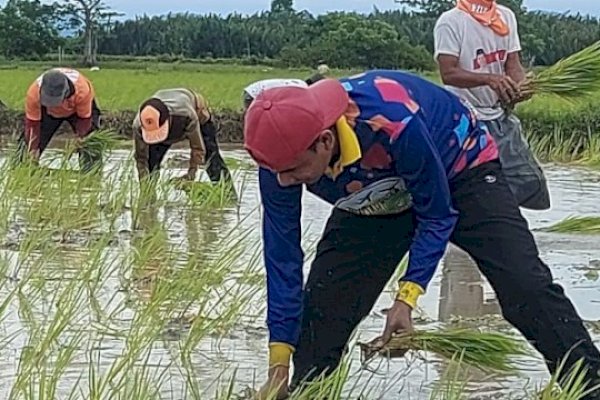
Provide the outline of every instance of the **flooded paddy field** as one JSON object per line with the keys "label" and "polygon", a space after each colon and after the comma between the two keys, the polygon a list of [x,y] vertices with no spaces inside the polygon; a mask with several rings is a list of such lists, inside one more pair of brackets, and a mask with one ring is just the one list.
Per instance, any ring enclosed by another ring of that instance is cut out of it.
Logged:
{"label": "flooded paddy field", "polygon": [[[9,169],[6,158],[1,159],[0,228],[0,399],[230,399],[249,387],[258,388],[266,376],[267,359],[266,296],[260,237],[261,214],[256,174],[244,151],[230,147],[222,151],[233,172],[237,200],[231,198],[229,188],[180,190],[167,180],[185,173],[188,151],[182,148],[168,152],[158,184],[141,191],[129,149],[113,151],[108,157],[101,176],[81,176],[73,171]],[[598,236],[548,233],[540,230],[571,215],[594,215],[599,214],[600,172],[546,164],[553,205],[549,212],[524,212],[535,233],[541,255],[574,303],[596,340],[600,341],[600,250]],[[468,326],[516,334],[502,318],[492,290],[465,253],[450,247],[414,317],[418,328],[433,329],[444,326]],[[358,347],[353,347],[349,357],[350,369],[343,398],[384,399],[431,399],[431,392],[448,371],[448,364],[430,354],[410,354],[401,359],[376,359],[362,366]],[[465,393],[467,399],[524,399],[550,379],[536,352],[532,358],[523,359],[521,375],[502,377],[470,373]],[[307,255],[305,274],[309,271],[312,252],[332,208],[309,193],[303,194],[303,246]],[[352,342],[369,340],[382,333],[387,308],[396,289],[391,281],[368,317],[361,324]],[[66,168],[59,148],[46,151],[41,164],[49,169]],[[76,156],[67,167],[76,168]]]}

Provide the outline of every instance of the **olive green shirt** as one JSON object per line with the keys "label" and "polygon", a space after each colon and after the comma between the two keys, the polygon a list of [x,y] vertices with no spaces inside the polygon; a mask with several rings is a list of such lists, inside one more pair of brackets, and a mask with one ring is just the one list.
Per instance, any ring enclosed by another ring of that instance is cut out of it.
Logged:
{"label": "olive green shirt", "polygon": [[[195,177],[199,166],[203,164],[206,152],[201,130],[201,126],[211,118],[205,100],[199,95],[190,90],[182,88],[159,90],[151,96],[162,100],[169,110],[171,119],[169,133],[167,139],[159,144],[171,145],[188,139],[191,151],[188,174]],[[150,147],[142,138],[139,110],[133,122],[135,149],[135,158],[140,180],[150,173],[148,163]]]}

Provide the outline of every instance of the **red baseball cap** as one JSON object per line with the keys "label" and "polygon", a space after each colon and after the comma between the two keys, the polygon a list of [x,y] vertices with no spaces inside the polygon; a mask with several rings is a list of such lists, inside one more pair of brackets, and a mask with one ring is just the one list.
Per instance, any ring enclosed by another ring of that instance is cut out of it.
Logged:
{"label": "red baseball cap", "polygon": [[308,149],[321,132],[333,126],[346,110],[349,102],[349,96],[339,81],[332,79],[324,79],[306,88],[288,86],[268,89],[259,94],[249,108],[245,116],[244,131],[244,147],[258,164],[274,171],[280,171],[289,168],[297,159],[300,154]]}

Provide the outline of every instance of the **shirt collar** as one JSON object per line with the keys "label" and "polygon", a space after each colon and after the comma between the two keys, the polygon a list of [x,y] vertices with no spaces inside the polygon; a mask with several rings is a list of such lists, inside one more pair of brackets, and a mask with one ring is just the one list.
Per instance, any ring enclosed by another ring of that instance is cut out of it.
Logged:
{"label": "shirt collar", "polygon": [[339,142],[340,156],[333,166],[329,168],[326,172],[328,176],[334,179],[342,172],[345,167],[354,163],[362,157],[362,154],[359,141],[355,131],[349,124],[345,116],[341,116],[336,123],[337,136]]}

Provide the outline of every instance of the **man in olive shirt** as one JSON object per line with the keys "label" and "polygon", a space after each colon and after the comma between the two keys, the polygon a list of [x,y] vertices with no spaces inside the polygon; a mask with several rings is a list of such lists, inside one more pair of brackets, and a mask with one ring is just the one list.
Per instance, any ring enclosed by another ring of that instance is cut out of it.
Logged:
{"label": "man in olive shirt", "polygon": [[142,103],[133,122],[136,164],[140,180],[152,173],[157,172],[164,157],[172,145],[185,140],[189,140],[191,153],[188,172],[181,178],[187,180],[195,180],[199,166],[206,161],[206,170],[212,182],[218,182],[221,178],[230,179],[230,174],[220,154],[216,134],[216,128],[211,114],[203,97],[189,89],[180,88],[158,90],[153,96]]}

